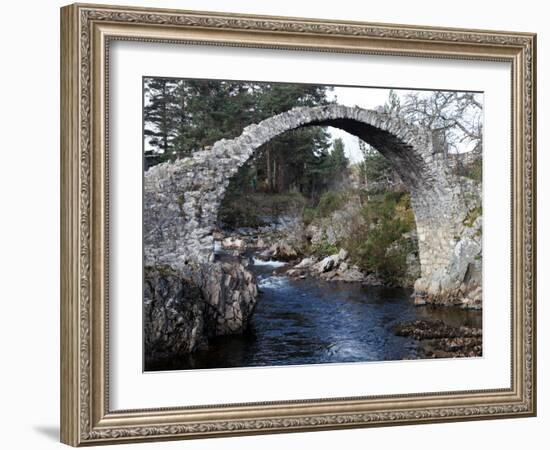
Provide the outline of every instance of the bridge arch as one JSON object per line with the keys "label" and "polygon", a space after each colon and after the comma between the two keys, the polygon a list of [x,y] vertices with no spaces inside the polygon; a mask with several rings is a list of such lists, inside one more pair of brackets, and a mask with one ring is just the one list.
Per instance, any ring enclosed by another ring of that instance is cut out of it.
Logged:
{"label": "bridge arch", "polygon": [[191,157],[157,165],[146,171],[144,179],[144,243],[146,264],[166,264],[176,267],[185,265],[190,261],[205,263],[213,260],[214,242],[212,232],[216,224],[218,211],[230,180],[240,167],[264,144],[284,132],[307,126],[330,126],[341,129],[360,138],[371,145],[389,160],[409,190],[417,227],[422,280],[417,284],[427,290],[432,279],[439,279],[447,273],[450,265],[455,264],[454,249],[462,230],[466,211],[460,186],[455,183],[441,160],[435,156],[434,141],[430,132],[411,125],[391,115],[361,108],[333,104],[316,107],[298,107],[246,127],[240,136],[230,140],[222,139],[209,148],[194,153]]}

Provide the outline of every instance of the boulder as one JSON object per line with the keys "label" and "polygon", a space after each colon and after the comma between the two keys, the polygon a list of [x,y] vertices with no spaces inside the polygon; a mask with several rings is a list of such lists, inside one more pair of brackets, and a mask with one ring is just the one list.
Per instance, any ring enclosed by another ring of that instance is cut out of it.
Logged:
{"label": "boulder", "polygon": [[260,259],[264,260],[268,260],[272,258],[274,253],[271,248],[270,248],[262,251],[258,256]]}
{"label": "boulder", "polygon": [[266,241],[261,237],[258,237],[257,241],[256,242],[256,248],[261,249],[263,249],[268,246],[267,245]]}
{"label": "boulder", "polygon": [[355,267],[347,268],[346,270],[342,270],[342,263],[340,267],[331,278],[332,281],[353,282],[363,282],[365,279],[365,274]]}
{"label": "boulder", "polygon": [[294,278],[298,278],[304,274],[304,271],[297,269],[289,269],[286,273],[287,276]]}
{"label": "boulder", "polygon": [[319,262],[314,265],[313,267],[318,273],[322,273],[327,272],[333,268],[335,264],[335,259],[331,256],[327,256]]}
{"label": "boulder", "polygon": [[299,263],[292,268],[294,269],[301,269],[308,268],[315,264],[317,260],[315,257],[309,257],[301,260],[300,263]]}
{"label": "boulder", "polygon": [[223,240],[225,236],[224,235],[221,231],[218,230],[214,230],[212,233],[213,238],[218,241],[219,241]]}
{"label": "boulder", "polygon": [[241,250],[241,251],[246,249],[246,243],[243,239],[235,237],[225,237],[221,242],[221,244],[223,248],[228,249]]}
{"label": "boulder", "polygon": [[271,256],[276,259],[280,260],[287,261],[298,258],[298,253],[292,246],[285,242],[277,242],[270,247]]}
{"label": "boulder", "polygon": [[346,250],[342,248],[341,248],[337,256],[338,256],[339,262],[343,262],[344,261],[348,258],[349,254],[350,253]]}
{"label": "boulder", "polygon": [[363,281],[363,285],[368,286],[382,286],[383,284],[381,280],[373,273],[369,273],[371,274],[366,275]]}

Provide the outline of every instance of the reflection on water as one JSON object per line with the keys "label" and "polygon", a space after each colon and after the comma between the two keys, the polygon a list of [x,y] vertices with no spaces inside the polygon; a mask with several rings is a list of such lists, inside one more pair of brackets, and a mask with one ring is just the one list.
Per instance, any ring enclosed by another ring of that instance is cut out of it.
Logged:
{"label": "reflection on water", "polygon": [[415,307],[410,300],[411,291],[405,289],[363,286],[358,283],[337,283],[311,279],[299,280],[291,279],[274,269],[281,267],[284,263],[255,260],[251,268],[257,275],[260,295],[251,323],[250,332],[243,336],[223,336],[210,341],[209,349],[174,362],[172,369],[191,369],[357,362],[411,359],[418,357],[418,342],[410,338],[395,336],[391,329],[399,322],[420,319],[440,319],[453,326],[463,325],[481,327],[481,312],[452,308]]}

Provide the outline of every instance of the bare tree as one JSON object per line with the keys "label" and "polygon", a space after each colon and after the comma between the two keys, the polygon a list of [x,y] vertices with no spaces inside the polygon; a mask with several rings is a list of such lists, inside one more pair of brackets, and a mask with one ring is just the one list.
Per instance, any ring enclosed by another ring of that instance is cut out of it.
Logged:
{"label": "bare tree", "polygon": [[451,153],[456,154],[473,151],[481,154],[482,146],[483,118],[483,108],[481,94],[470,92],[431,91],[415,91],[399,96],[391,89],[388,101],[380,110],[386,113],[397,116],[407,121],[432,131],[438,142],[437,151],[442,152],[445,158]]}

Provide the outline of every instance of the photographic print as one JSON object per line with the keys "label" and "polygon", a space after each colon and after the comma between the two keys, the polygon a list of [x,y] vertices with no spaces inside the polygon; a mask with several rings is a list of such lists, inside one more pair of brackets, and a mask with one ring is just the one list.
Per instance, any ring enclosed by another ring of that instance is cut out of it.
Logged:
{"label": "photographic print", "polygon": [[441,91],[219,80],[145,77],[143,81],[144,259],[143,335],[145,371],[342,363],[482,356],[482,201],[483,93],[477,92]]}

